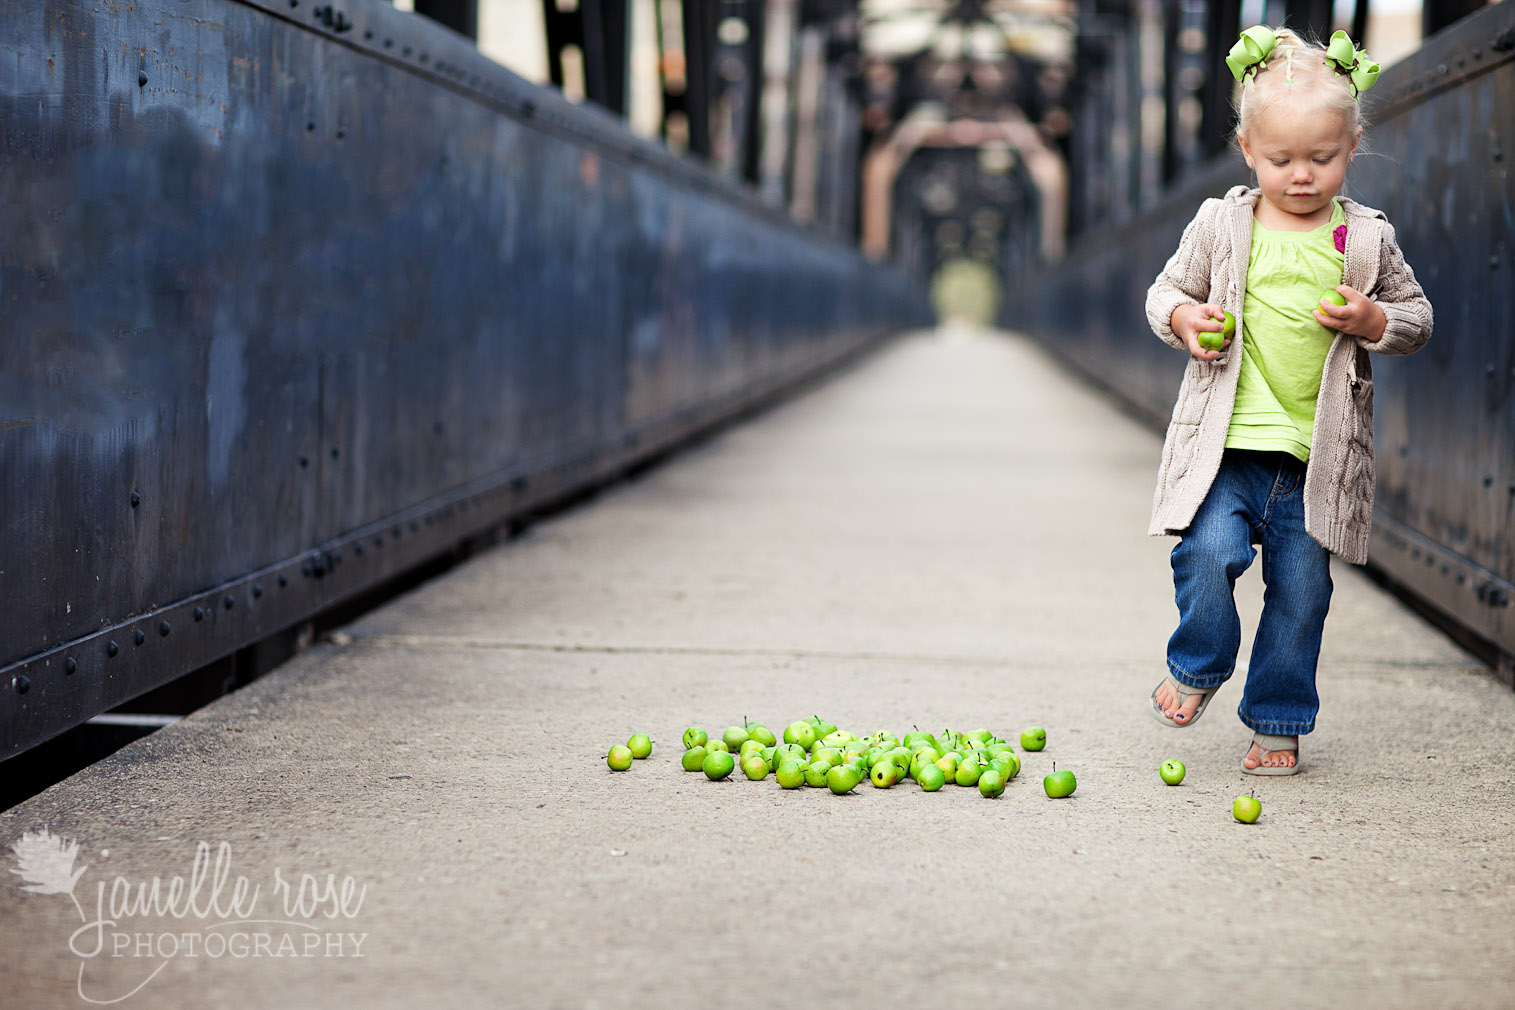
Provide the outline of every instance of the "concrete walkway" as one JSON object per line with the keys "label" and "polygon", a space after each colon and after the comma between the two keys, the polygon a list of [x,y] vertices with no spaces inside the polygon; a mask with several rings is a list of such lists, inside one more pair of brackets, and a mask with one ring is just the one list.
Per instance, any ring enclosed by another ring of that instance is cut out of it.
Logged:
{"label": "concrete walkway", "polygon": [[[43,829],[78,846],[71,862],[33,834],[28,874],[0,882],[0,1003],[17,1008],[81,1007],[88,998],[161,1008],[883,1006],[1412,1008],[1515,1007],[1515,695],[1351,567],[1339,565],[1322,666],[1320,729],[1304,741],[1305,775],[1259,780],[1238,773],[1247,735],[1234,716],[1235,684],[1190,731],[1164,730],[1144,712],[1174,617],[1166,542],[1143,536],[1160,442],[1026,344],[1006,336],[939,333],[904,339],[831,384],[697,448],[384,607],[255,684],[0,816],[0,845]],[[680,731],[760,719],[775,728],[816,712],[851,730],[1046,726],[1050,742],[996,802],[966,788],[783,792],[772,780],[711,782],[678,769]],[[602,755],[636,730],[653,734],[655,753],[623,775],[607,771]],[[1039,785],[1054,760],[1079,776],[1076,796],[1052,802]],[[1265,808],[1256,826],[1234,823],[1230,799],[1253,789]],[[1156,774],[1168,756],[1187,762],[1189,779],[1171,789]],[[1249,628],[1261,600],[1255,567],[1241,592]],[[207,879],[194,890],[195,843],[204,841]],[[163,909],[136,907],[156,877]],[[320,885],[292,909],[304,874]]]}

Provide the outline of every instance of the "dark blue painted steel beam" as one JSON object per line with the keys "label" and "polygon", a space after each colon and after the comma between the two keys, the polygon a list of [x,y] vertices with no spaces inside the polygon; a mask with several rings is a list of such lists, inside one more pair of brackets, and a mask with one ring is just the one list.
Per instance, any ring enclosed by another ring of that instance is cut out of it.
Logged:
{"label": "dark blue painted steel beam", "polygon": [[928,317],[917,286],[634,136],[610,116],[526,83],[479,55],[464,37],[378,0],[150,0],[90,6],[64,0],[0,0],[0,389],[0,758],[309,616],[515,516],[604,480]]}

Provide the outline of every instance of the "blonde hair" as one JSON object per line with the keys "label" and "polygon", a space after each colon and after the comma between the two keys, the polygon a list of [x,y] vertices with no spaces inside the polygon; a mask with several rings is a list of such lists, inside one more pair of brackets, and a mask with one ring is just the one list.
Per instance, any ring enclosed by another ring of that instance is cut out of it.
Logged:
{"label": "blonde hair", "polygon": [[1237,90],[1236,106],[1238,117],[1236,132],[1238,137],[1246,136],[1260,113],[1276,105],[1287,105],[1293,114],[1307,116],[1327,111],[1338,111],[1349,134],[1356,135],[1362,125],[1359,103],[1349,78],[1327,63],[1325,47],[1312,40],[1305,39],[1291,29],[1281,27],[1275,30],[1276,44],[1265,65],[1247,75]]}

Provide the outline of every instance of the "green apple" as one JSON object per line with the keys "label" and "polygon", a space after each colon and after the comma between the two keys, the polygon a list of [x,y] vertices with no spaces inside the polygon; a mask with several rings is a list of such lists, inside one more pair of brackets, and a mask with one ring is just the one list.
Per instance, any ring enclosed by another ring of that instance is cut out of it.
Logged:
{"label": "green apple", "polygon": [[1063,798],[1071,795],[1075,791],[1077,783],[1073,772],[1066,769],[1058,771],[1054,762],[1052,772],[1044,777],[1044,789],[1048,798]]}
{"label": "green apple", "polygon": [[834,767],[843,763],[843,752],[835,748],[817,746],[812,750],[812,761],[824,761],[830,766]]}
{"label": "green apple", "polygon": [[943,771],[946,778],[954,782],[959,761],[961,755],[954,751],[944,755],[935,762],[935,765]]}
{"label": "green apple", "polygon": [[708,735],[704,729],[697,727],[689,727],[684,732],[682,738],[683,745],[688,749],[698,746],[703,747],[708,741]]}
{"label": "green apple", "polygon": [[803,764],[808,763],[805,750],[794,744],[780,744],[775,749],[774,760],[776,765],[792,760]]}
{"label": "green apple", "polygon": [[1197,334],[1196,341],[1203,350],[1223,350],[1224,342],[1234,336],[1235,326],[1235,318],[1229,311],[1223,311],[1223,329],[1219,332],[1204,330]]}
{"label": "green apple", "polygon": [[921,767],[915,779],[923,791],[932,792],[940,790],[947,780],[946,772],[936,764],[932,763]]}
{"label": "green apple", "polygon": [[757,781],[765,778],[769,772],[769,766],[760,755],[753,754],[742,758],[740,765],[741,769],[749,780]]}
{"label": "green apple", "polygon": [[617,745],[610,748],[607,757],[607,763],[610,769],[616,771],[623,771],[630,768],[633,760],[633,754],[629,747],[622,745]]}
{"label": "green apple", "polygon": [[1005,754],[998,760],[1007,766],[1002,772],[1004,779],[1007,784],[1017,776],[1021,770],[1022,764],[1019,756],[1012,752]]}
{"label": "green apple", "polygon": [[1251,794],[1247,794],[1236,797],[1233,801],[1232,813],[1236,821],[1248,824],[1255,823],[1260,817],[1262,810],[1261,802]]}
{"label": "green apple", "polygon": [[807,720],[815,730],[817,739],[822,738],[827,735],[836,731],[838,727],[835,724],[823,719],[820,716],[816,715]]}
{"label": "green apple", "polygon": [[976,785],[984,769],[976,758],[969,756],[958,764],[954,780],[957,785],[967,787]]}
{"label": "green apple", "polygon": [[743,758],[752,753],[760,753],[763,748],[763,743],[750,738],[742,742],[737,750],[738,758]]}
{"label": "green apple", "polygon": [[1162,779],[1167,785],[1176,786],[1182,782],[1186,774],[1186,767],[1182,762],[1176,759],[1167,759],[1160,767],[1159,772]]}
{"label": "green apple", "polygon": [[724,739],[715,738],[707,741],[705,745],[707,751],[713,751],[730,752],[731,749]]}
{"label": "green apple", "polygon": [[730,776],[736,765],[735,759],[728,751],[708,751],[702,763],[702,771],[712,781],[722,780]]}
{"label": "green apple", "polygon": [[1012,772],[1014,760],[1013,756],[1009,757],[998,756],[990,759],[985,770],[995,770],[1000,776],[1002,783],[1007,783],[1013,777]]}
{"label": "green apple", "polygon": [[681,760],[681,765],[685,771],[690,772],[702,771],[704,760],[708,752],[705,747],[697,745],[686,750]]}
{"label": "green apple", "polygon": [[1044,728],[1037,726],[1026,728],[1020,735],[1020,741],[1021,749],[1028,752],[1039,752],[1045,748],[1047,735]]}
{"label": "green apple", "polygon": [[821,760],[813,760],[805,766],[805,778],[807,786],[816,787],[822,787],[826,785],[826,776],[832,767],[828,762]]}
{"label": "green apple", "polygon": [[645,759],[652,753],[652,743],[649,736],[643,733],[639,733],[631,736],[628,740],[626,745],[631,752],[634,759]]}
{"label": "green apple", "polygon": [[861,776],[853,766],[844,764],[830,768],[827,773],[826,784],[834,794],[841,795],[852,791],[861,782]]}
{"label": "green apple", "polygon": [[814,725],[804,721],[796,721],[786,727],[783,734],[783,741],[787,744],[794,744],[808,751],[817,738]]}
{"label": "green apple", "polygon": [[901,776],[898,766],[893,761],[885,760],[877,763],[871,768],[869,777],[873,785],[878,788],[888,788],[895,784]]}
{"label": "green apple", "polygon": [[740,726],[730,726],[724,732],[722,738],[730,750],[735,751],[739,749],[742,743],[748,740],[749,735],[746,729]]}
{"label": "green apple", "polygon": [[756,740],[765,747],[775,746],[778,742],[777,738],[773,732],[761,723],[749,723],[746,727],[750,739]]}
{"label": "green apple", "polygon": [[1005,781],[1000,772],[992,767],[983,771],[977,783],[979,791],[984,798],[996,798],[1002,795],[1005,789]]}
{"label": "green apple", "polygon": [[798,761],[791,760],[781,764],[775,774],[778,784],[785,789],[793,789],[805,785],[805,765]]}

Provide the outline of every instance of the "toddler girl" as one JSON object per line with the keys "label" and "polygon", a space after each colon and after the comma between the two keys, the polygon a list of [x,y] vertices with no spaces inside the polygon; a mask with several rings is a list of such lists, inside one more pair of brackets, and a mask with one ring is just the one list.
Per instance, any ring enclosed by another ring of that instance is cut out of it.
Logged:
{"label": "toddler girl", "polygon": [[[1238,714],[1254,736],[1241,768],[1248,774],[1283,775],[1298,772],[1298,737],[1313,730],[1318,707],[1315,672],[1331,590],[1329,553],[1359,565],[1366,560],[1374,484],[1370,353],[1409,354],[1423,346],[1432,329],[1432,309],[1395,242],[1394,230],[1382,213],[1339,195],[1362,135],[1357,96],[1375,80],[1378,68],[1339,31],[1324,48],[1288,31],[1257,26],[1245,31],[1226,62],[1241,83],[1236,140],[1258,183],[1205,201],[1148,294],[1145,312],[1158,337],[1191,355],[1165,440],[1149,533],[1181,536],[1171,556],[1180,621],[1167,646],[1168,675],[1151,694],[1151,712],[1165,726],[1190,727],[1235,668],[1241,632],[1232,589],[1261,547],[1265,597]],[[1200,346],[1218,339],[1226,312],[1234,316],[1234,333],[1216,350]]]}

